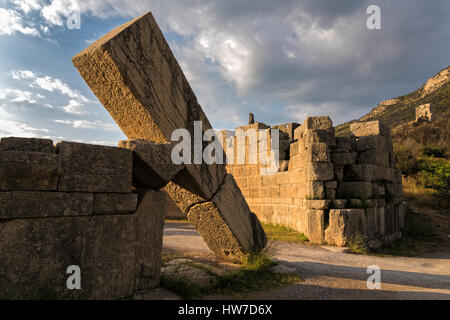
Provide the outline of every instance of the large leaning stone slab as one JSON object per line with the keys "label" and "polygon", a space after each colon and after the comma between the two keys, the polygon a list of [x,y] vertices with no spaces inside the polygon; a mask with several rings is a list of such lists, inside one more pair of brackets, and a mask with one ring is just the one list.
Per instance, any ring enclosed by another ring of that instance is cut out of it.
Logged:
{"label": "large leaning stone slab", "polygon": [[112,193],[130,193],[132,182],[132,151],[122,148],[67,142],[61,142],[57,144],[57,152],[61,156],[62,168],[62,173],[58,185],[58,190],[68,192],[89,192]]}
{"label": "large leaning stone slab", "polygon": [[[212,128],[197,99],[151,13],[147,13],[111,31],[74,57],[73,63],[89,86],[123,131],[130,138],[141,138],[159,142],[170,142],[175,129],[187,129],[193,138],[201,136],[203,132]],[[207,165],[204,163],[187,166],[188,174],[185,180],[176,182],[189,190],[189,184],[194,184],[200,196],[205,200],[210,199],[220,186],[226,173],[224,165]],[[194,121],[201,121],[201,130],[194,135]],[[191,138],[192,147],[195,139]],[[203,148],[208,143],[203,142]]]}
{"label": "large leaning stone slab", "polygon": [[16,151],[9,151],[7,152],[0,152],[0,190],[15,191],[51,191],[56,190],[61,169],[60,157],[58,155],[45,153]]}
{"label": "large leaning stone slab", "polygon": [[137,194],[131,193],[127,194],[105,193],[94,193],[94,214],[122,214],[131,213],[135,211],[137,206]]}
{"label": "large leaning stone slab", "polygon": [[[0,298],[5,299],[111,299],[127,298],[131,296],[133,292],[136,244],[136,225],[134,215],[115,215],[111,216],[65,217],[38,219],[17,219],[0,221]],[[81,270],[81,290],[69,290],[66,283],[69,276],[67,270],[70,265],[78,265]]]}
{"label": "large leaning stone slab", "polygon": [[189,211],[187,215],[189,222],[193,224],[202,236],[209,248],[220,258],[235,261],[242,261],[244,257],[245,253],[258,252],[265,247],[267,240],[264,232],[257,218],[251,212],[237,185],[236,184],[232,175],[227,175],[220,189],[211,201],[194,205]]}
{"label": "large leaning stone slab", "polygon": [[50,153],[55,154],[55,147],[52,140],[46,139],[32,138],[10,137],[5,137],[0,139],[0,152],[5,151],[16,151],[37,152]]}
{"label": "large leaning stone slab", "polygon": [[150,188],[158,190],[165,186],[170,181],[183,169],[185,168],[184,164],[175,165],[170,156],[175,143],[156,143],[149,140],[141,139],[131,139],[119,142],[119,147],[129,149],[133,151],[133,176],[137,187]]}
{"label": "large leaning stone slab", "polygon": [[80,216],[91,215],[93,211],[93,193],[74,193],[52,192],[37,192],[15,191],[13,192],[0,192],[0,219],[28,218],[45,217],[76,216]]}
{"label": "large leaning stone slab", "polygon": [[141,190],[139,193],[139,202],[138,207],[134,215],[136,220],[136,245],[135,272],[136,278],[134,288],[136,290],[143,290],[158,287],[160,278],[161,260],[162,245],[165,213],[166,195],[163,191],[158,192],[153,190]]}

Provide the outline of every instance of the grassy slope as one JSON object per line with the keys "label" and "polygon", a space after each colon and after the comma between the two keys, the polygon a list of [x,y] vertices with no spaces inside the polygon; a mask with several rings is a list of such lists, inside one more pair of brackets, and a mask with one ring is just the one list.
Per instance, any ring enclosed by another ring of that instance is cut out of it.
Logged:
{"label": "grassy slope", "polygon": [[[432,103],[435,109],[434,114],[435,118],[450,118],[450,83],[447,83],[438,89],[425,96],[420,98],[421,88],[409,94],[396,98],[400,101],[392,106],[387,106],[384,110],[377,114],[369,117],[366,121],[375,120],[380,120],[391,128],[394,128],[400,125],[413,121],[415,118],[415,108],[420,105],[428,103]],[[336,127],[336,135],[341,136],[348,134],[349,124],[359,120],[354,120],[342,124]]]}

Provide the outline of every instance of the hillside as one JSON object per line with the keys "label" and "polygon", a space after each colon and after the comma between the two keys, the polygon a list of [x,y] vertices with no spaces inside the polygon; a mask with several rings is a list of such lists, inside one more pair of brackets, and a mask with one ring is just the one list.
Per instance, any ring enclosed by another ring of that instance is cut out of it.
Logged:
{"label": "hillside", "polygon": [[415,108],[420,105],[428,103],[432,103],[434,107],[434,112],[435,118],[450,118],[450,66],[441,71],[431,78],[427,80],[425,84],[420,88],[406,95],[387,100],[382,102],[371,111],[359,119],[344,123],[336,127],[336,134],[341,136],[348,134],[349,124],[356,121],[360,121],[381,120],[392,129],[410,122],[414,120],[415,116]]}

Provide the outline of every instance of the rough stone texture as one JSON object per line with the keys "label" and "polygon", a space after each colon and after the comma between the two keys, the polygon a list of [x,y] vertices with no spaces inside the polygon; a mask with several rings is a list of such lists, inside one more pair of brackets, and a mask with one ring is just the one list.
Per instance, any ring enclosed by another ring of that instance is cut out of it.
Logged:
{"label": "rough stone texture", "polygon": [[[197,136],[212,128],[207,118],[203,112],[192,90],[151,13],[147,13],[111,31],[74,57],[73,62],[83,78],[126,135],[130,138],[143,138],[158,142],[169,142],[175,129],[186,128],[194,138],[194,121],[200,121],[202,125],[202,131]],[[188,175],[185,180],[177,182],[189,192],[190,184],[194,184],[201,197],[205,200],[210,199],[222,183],[225,173],[224,165],[208,165],[204,164],[187,166]]]}
{"label": "rough stone texture", "polygon": [[137,194],[131,194],[133,193],[125,194],[101,193],[94,193],[94,214],[122,214],[131,213],[136,210],[137,202]]}
{"label": "rough stone texture", "polygon": [[307,227],[307,232],[308,238],[311,243],[318,244],[322,243],[324,239],[324,210],[307,209],[306,213],[308,218]]}
{"label": "rough stone texture", "polygon": [[58,155],[45,153],[17,151],[10,151],[6,152],[0,152],[0,190],[15,191],[50,191],[57,190],[58,180],[61,169],[60,159]]}
{"label": "rough stone texture", "polygon": [[57,151],[61,157],[62,167],[62,173],[58,185],[58,191],[66,191],[116,193],[130,193],[132,181],[132,152],[126,149],[120,148],[77,143],[67,142],[62,142],[57,144]]}
{"label": "rough stone texture", "polygon": [[260,226],[258,221],[253,217],[232,176],[227,175],[220,189],[211,201],[194,205],[189,211],[187,217],[189,222],[193,224],[202,236],[209,248],[220,258],[235,261],[241,261],[245,252],[260,251],[266,244],[266,238],[263,230]]}
{"label": "rough stone texture", "polygon": [[175,165],[171,158],[171,153],[175,143],[156,143],[149,140],[141,139],[131,139],[119,142],[119,147],[129,149],[133,151],[133,176],[136,184],[140,187],[150,188],[158,190],[165,186],[170,181],[183,169],[185,168],[184,164]]}
{"label": "rough stone texture", "polygon": [[360,181],[356,182],[339,182],[337,190],[337,198],[353,198],[364,199],[371,198],[373,193],[373,185],[369,182],[363,182]]}
{"label": "rough stone texture", "polygon": [[139,205],[134,215],[136,220],[136,248],[135,271],[136,277],[135,290],[140,290],[152,288],[156,288],[159,284],[161,264],[161,257],[164,221],[165,214],[166,196],[165,192],[158,192],[151,190],[141,190],[139,194]]}
{"label": "rough stone texture", "polygon": [[[0,299],[113,299],[130,297],[133,291],[136,237],[135,224],[133,215],[119,215],[115,216],[102,216],[50,218],[42,219],[19,219],[0,221]],[[65,272],[70,265],[78,265],[81,269],[81,290],[69,290],[66,286],[66,281],[69,275]]]}
{"label": "rough stone texture", "polygon": [[351,239],[355,236],[359,234],[363,236],[366,234],[366,227],[367,223],[365,217],[363,209],[331,209],[329,215],[329,227],[325,231],[325,241],[330,244],[338,246],[344,246],[348,244]]}
{"label": "rough stone texture", "polygon": [[374,135],[380,135],[384,137],[388,137],[390,136],[390,132],[388,128],[383,124],[379,121],[378,120],[374,121],[364,122],[359,122],[350,124],[350,131],[354,136],[359,137]]}
{"label": "rough stone texture", "polygon": [[74,193],[52,192],[33,192],[15,191],[13,192],[0,192],[0,219],[48,217],[73,216],[80,216],[91,215],[93,212],[93,194],[89,193]]}
{"label": "rough stone texture", "polygon": [[374,150],[370,150],[368,151],[362,152],[359,157],[359,163],[362,164],[370,164],[377,165],[385,167],[390,167],[390,161],[389,154],[386,152],[382,152]]}
{"label": "rough stone texture", "polygon": [[38,152],[49,153],[54,154],[56,150],[52,140],[47,139],[31,138],[9,137],[4,137],[0,139],[0,152],[7,151],[17,151],[34,152]]}
{"label": "rough stone texture", "polygon": [[378,135],[372,135],[368,136],[364,136],[359,138],[356,143],[357,150],[358,152],[370,150],[379,150],[383,152],[386,150],[387,146],[386,138],[382,136]]}
{"label": "rough stone texture", "polygon": [[415,115],[415,122],[426,121],[432,121],[433,119],[433,111],[434,111],[432,106],[429,102],[428,104],[421,105],[417,107],[416,106]]}

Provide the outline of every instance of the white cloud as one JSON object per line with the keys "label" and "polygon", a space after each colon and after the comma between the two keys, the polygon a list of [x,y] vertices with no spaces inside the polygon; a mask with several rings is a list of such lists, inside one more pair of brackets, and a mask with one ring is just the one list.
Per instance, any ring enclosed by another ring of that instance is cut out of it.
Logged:
{"label": "white cloud", "polygon": [[31,127],[25,124],[16,121],[0,119],[0,135],[3,136],[27,137],[36,137],[40,134],[50,132],[46,129],[40,129]]}
{"label": "white cloud", "polygon": [[115,124],[105,123],[101,121],[97,120],[98,121],[78,120],[53,120],[57,123],[65,124],[70,126],[74,128],[87,129],[99,129],[111,132],[117,132],[120,130],[119,129]]}
{"label": "white cloud", "polygon": [[6,101],[19,103],[22,102],[26,102],[30,104],[36,104],[37,100],[35,99],[41,99],[44,97],[41,95],[36,95],[32,93],[29,91],[25,91],[17,89],[0,89],[0,100],[4,100]]}
{"label": "white cloud", "polygon": [[68,17],[76,11],[80,11],[80,8],[77,1],[69,0],[53,0],[49,5],[42,8],[41,13],[42,15],[50,25],[63,26],[65,22],[67,17]]}
{"label": "white cloud", "polygon": [[63,110],[68,113],[78,115],[84,115],[89,113],[84,109],[82,104],[78,101],[71,99],[70,99],[68,105],[62,107]]}
{"label": "white cloud", "polygon": [[[41,76],[29,70],[13,70],[10,74],[13,79],[26,81],[29,87],[34,88],[39,88],[46,91],[51,92],[58,92],[70,98],[67,105],[61,107],[65,112],[73,114],[80,115],[88,114],[88,111],[84,109],[85,104],[91,101],[77,91],[72,89],[69,85],[63,82],[59,79],[48,76]],[[40,98],[44,98],[44,95],[37,94],[36,96]],[[48,107],[53,108],[49,103],[44,105]]]}
{"label": "white cloud", "polygon": [[11,2],[21,9],[24,13],[27,13],[31,11],[32,10],[37,10],[41,8],[39,1],[35,0],[11,0]]}
{"label": "white cloud", "polygon": [[18,32],[27,35],[35,36],[39,36],[40,34],[38,30],[32,27],[26,26],[24,23],[23,18],[17,11],[13,10],[9,10],[4,8],[0,8],[0,35],[13,35]]}

